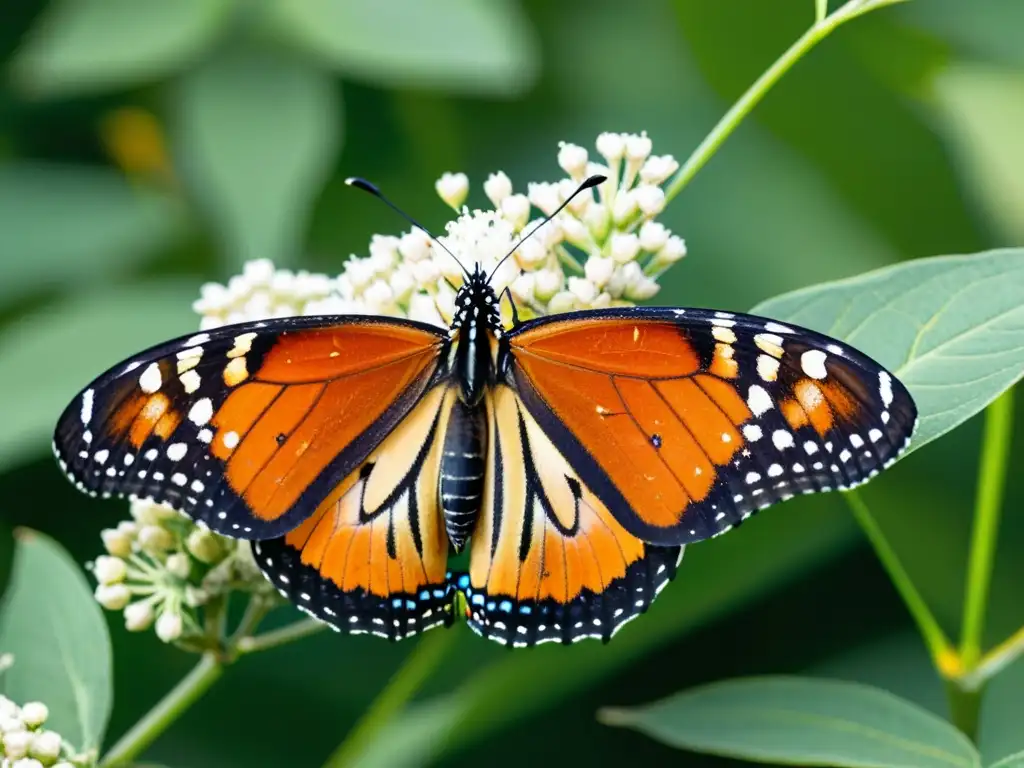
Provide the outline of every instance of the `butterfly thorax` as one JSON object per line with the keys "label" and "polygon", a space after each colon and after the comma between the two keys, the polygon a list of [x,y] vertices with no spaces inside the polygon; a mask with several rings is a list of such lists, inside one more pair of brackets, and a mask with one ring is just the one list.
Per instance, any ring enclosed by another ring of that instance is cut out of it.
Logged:
{"label": "butterfly thorax", "polygon": [[495,367],[492,351],[492,343],[501,333],[501,325],[498,298],[478,265],[467,281],[458,291],[455,301],[455,312],[450,328],[450,333],[454,347],[450,360],[450,374],[457,383],[462,402],[468,406],[474,407],[480,404],[486,388],[494,382]]}

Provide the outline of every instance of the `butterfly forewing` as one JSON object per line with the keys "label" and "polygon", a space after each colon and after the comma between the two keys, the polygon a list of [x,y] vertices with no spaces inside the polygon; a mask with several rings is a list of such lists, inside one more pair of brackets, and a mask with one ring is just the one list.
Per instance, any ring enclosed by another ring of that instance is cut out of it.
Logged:
{"label": "butterfly forewing", "polygon": [[443,339],[440,330],[406,321],[361,317],[283,319],[224,327],[168,342],[124,362],[97,379],[74,400],[58,422],[53,445],[64,470],[82,490],[104,496],[132,496],[166,503],[219,532],[243,538],[267,538],[284,534],[306,519],[338,484],[353,471],[418,401],[436,372]]}
{"label": "butterfly forewing", "polygon": [[642,540],[666,545],[696,542],[727,530],[753,512],[796,494],[851,487],[864,482],[893,461],[907,445],[917,417],[910,395],[892,374],[856,350],[822,335],[752,316],[699,310],[631,309],[595,311],[551,317],[527,323],[510,335],[511,364],[509,374],[527,409],[584,481],[624,527]]}

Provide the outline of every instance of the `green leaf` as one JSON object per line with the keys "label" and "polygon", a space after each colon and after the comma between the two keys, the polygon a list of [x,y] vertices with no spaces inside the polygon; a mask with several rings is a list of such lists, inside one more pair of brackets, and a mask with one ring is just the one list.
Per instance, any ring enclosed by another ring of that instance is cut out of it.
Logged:
{"label": "green leaf", "polygon": [[18,406],[5,409],[4,428],[0,433],[0,468],[38,457],[47,448],[58,417],[77,392],[108,367],[148,346],[197,328],[197,318],[190,311],[190,305],[197,297],[196,284],[184,281],[179,283],[142,283],[96,291],[50,305],[23,317],[0,333],[0,381],[4,382],[4,397]]}
{"label": "green leaf", "polygon": [[1024,751],[1022,751],[1005,757],[990,765],[989,768],[1024,768]]}
{"label": "green leaf", "polygon": [[248,49],[229,51],[210,60],[182,80],[175,100],[174,145],[183,175],[220,236],[232,266],[249,259],[270,258],[281,264],[299,255],[303,232],[313,203],[339,149],[341,107],[331,80],[313,66],[267,52]]}
{"label": "green leaf", "polygon": [[149,81],[177,71],[200,57],[222,31],[236,0],[60,0],[50,4],[14,63],[14,75],[27,90],[49,96],[100,91]]}
{"label": "green leaf", "polygon": [[0,166],[0,304],[28,293],[68,285],[81,286],[83,281],[98,281],[143,262],[178,238],[184,230],[184,213],[173,200],[155,191],[133,186],[118,174],[98,168],[22,163]]}
{"label": "green leaf", "polygon": [[911,703],[876,688],[848,682],[782,677],[765,677],[732,680],[696,688],[643,707],[602,709],[598,717],[606,724],[633,728],[669,746],[764,763],[863,767],[966,768],[980,765],[980,756],[965,736],[945,721]]}
{"label": "green leaf", "polygon": [[467,93],[519,94],[531,85],[538,73],[537,46],[527,21],[514,0],[434,0],[428,4],[418,0],[309,0],[305,2],[273,3],[267,26],[291,39],[294,44],[311,52],[341,74],[390,87],[420,86]]}
{"label": "green leaf", "polygon": [[1018,0],[987,0],[970,4],[968,13],[962,0],[927,0],[927,2],[908,2],[896,7],[895,14],[902,22],[931,33],[951,44],[967,58],[998,61],[1012,65],[1024,65],[1024,49],[1020,44],[1020,31],[1024,26],[1024,5]]}
{"label": "green leaf", "polygon": [[12,577],[0,614],[0,650],[14,654],[14,664],[4,675],[5,693],[16,702],[43,701],[51,711],[46,724],[81,751],[100,747],[112,706],[112,664],[110,642],[105,619],[79,566],[55,541],[37,532],[20,529],[15,532],[17,545]]}
{"label": "green leaf", "polygon": [[802,325],[846,341],[892,370],[911,392],[919,411],[919,422],[910,446],[912,450],[929,443],[976,414],[1024,375],[1024,249],[1001,249],[974,254],[918,259],[841,281],[822,284],[776,297],[754,307],[753,313]]}
{"label": "green leaf", "polygon": [[967,186],[990,219],[1010,242],[1024,240],[1024,146],[1020,138],[1021,127],[1024,123],[1024,73],[979,65],[954,65],[935,78],[933,91],[942,119],[938,127],[940,134],[944,134]]}

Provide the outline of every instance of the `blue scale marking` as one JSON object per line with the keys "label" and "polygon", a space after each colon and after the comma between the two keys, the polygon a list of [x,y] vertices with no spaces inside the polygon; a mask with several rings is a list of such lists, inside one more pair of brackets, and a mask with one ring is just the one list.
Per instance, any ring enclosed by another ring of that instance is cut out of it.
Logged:
{"label": "blue scale marking", "polygon": [[512,604],[509,600],[504,600],[499,604],[498,609],[507,613],[511,612],[512,608]]}
{"label": "blue scale marking", "polygon": [[484,605],[484,596],[481,594],[477,594],[472,596],[472,603],[475,605]]}

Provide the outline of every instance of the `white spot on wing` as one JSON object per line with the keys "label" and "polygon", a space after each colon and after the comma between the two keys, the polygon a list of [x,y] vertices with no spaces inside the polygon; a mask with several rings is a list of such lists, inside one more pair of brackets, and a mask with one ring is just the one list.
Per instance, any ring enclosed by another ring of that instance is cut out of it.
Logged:
{"label": "white spot on wing", "polygon": [[886,408],[893,402],[892,379],[890,375],[885,371],[879,372],[879,392],[883,403]]}
{"label": "white spot on wing", "polygon": [[170,445],[167,449],[167,457],[173,461],[180,461],[187,454],[187,447],[185,443],[179,442]]}
{"label": "white spot on wing", "polygon": [[156,362],[152,363],[144,370],[139,379],[139,385],[143,392],[150,394],[157,392],[160,388],[162,383],[162,379],[159,366]]}
{"label": "white spot on wing", "polygon": [[188,416],[191,421],[198,426],[202,426],[208,423],[213,414],[213,408],[210,398],[202,398],[195,403],[190,410]]}
{"label": "white spot on wing", "polygon": [[748,441],[753,442],[760,440],[763,435],[762,429],[757,424],[749,424],[744,426],[742,430],[744,436]]}
{"label": "white spot on wing", "polygon": [[80,415],[82,424],[85,425],[91,421],[93,411],[94,397],[94,390],[90,388],[84,392],[82,398],[81,411]]}
{"label": "white spot on wing", "polygon": [[765,323],[764,327],[766,331],[777,333],[795,333],[793,329],[778,323],[772,321]]}
{"label": "white spot on wing", "polygon": [[791,433],[782,429],[773,431],[772,440],[776,448],[780,450],[794,446],[794,440]]}
{"label": "white spot on wing", "polygon": [[238,445],[239,441],[239,436],[237,432],[233,431],[227,431],[222,438],[224,444],[227,448],[232,449]]}
{"label": "white spot on wing", "polygon": [[749,388],[747,402],[748,406],[755,416],[760,416],[772,408],[773,404],[771,398],[765,389],[759,385],[754,384]]}
{"label": "white spot on wing", "polygon": [[801,356],[801,367],[804,373],[808,376],[815,379],[826,379],[827,373],[825,362],[827,356],[824,351],[811,349],[804,352]]}

